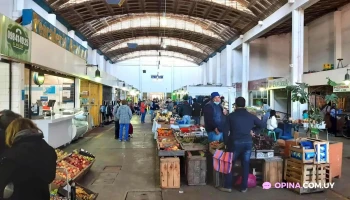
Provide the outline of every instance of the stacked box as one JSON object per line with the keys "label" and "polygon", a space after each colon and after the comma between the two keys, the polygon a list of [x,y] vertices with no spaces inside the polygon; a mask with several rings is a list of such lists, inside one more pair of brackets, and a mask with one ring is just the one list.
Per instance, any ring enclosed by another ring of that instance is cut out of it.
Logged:
{"label": "stacked box", "polygon": [[304,188],[302,187],[304,183],[330,183],[332,178],[330,173],[329,156],[329,142],[327,141],[309,138],[300,141],[300,146],[292,146],[289,151],[288,160],[287,158],[285,162],[284,173],[284,179],[289,183],[298,183],[302,188],[288,188],[300,194],[307,193],[311,193],[325,191],[321,188]]}

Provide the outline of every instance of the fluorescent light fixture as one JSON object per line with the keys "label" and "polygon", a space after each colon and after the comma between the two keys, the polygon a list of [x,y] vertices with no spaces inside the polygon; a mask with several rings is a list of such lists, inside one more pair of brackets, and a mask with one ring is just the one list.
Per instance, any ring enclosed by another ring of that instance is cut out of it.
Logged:
{"label": "fluorescent light fixture", "polygon": [[128,48],[132,49],[136,49],[138,46],[138,44],[136,43],[127,43]]}

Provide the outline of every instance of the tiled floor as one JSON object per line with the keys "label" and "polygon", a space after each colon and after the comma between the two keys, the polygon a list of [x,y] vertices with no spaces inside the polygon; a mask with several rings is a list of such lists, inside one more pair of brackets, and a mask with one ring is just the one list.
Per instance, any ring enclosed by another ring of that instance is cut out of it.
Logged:
{"label": "tiled floor", "polygon": [[241,193],[237,191],[230,193],[222,193],[210,185],[204,186],[188,186],[183,183],[181,189],[161,190],[159,187],[159,159],[156,153],[156,147],[151,130],[151,123],[139,124],[139,119],[136,115],[132,121],[134,128],[134,135],[130,142],[120,142],[114,139],[114,124],[103,128],[95,129],[93,133],[66,147],[67,152],[77,148],[82,148],[96,155],[97,159],[90,172],[79,182],[94,191],[99,193],[98,200],[180,200],[230,200],[234,199],[243,200],[258,200],[262,199],[277,200],[293,199],[294,200],[305,200],[309,199],[322,200],[331,200],[350,199],[350,189],[349,185],[350,177],[350,159],[344,158],[350,156],[350,140],[342,138],[330,138],[330,140],[335,140],[344,142],[343,163],[343,173],[341,179],[336,179],[335,188],[322,193],[318,193],[306,195],[299,195],[285,189],[279,189],[263,190],[260,186],[250,190],[246,193]]}

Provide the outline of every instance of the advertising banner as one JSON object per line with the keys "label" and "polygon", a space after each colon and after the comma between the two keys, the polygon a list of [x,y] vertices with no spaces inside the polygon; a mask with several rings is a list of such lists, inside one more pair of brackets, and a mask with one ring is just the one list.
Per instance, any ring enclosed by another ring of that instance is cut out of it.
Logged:
{"label": "advertising banner", "polygon": [[13,21],[9,18],[5,16],[0,14],[0,53],[11,58],[12,58],[28,62],[30,62],[31,59],[31,55],[30,51],[31,47],[31,31]]}
{"label": "advertising banner", "polygon": [[51,24],[46,20],[31,9],[24,9],[22,19],[23,17],[23,25],[30,29],[34,32],[56,44],[61,47],[74,54],[85,60],[87,60],[87,48],[84,47],[76,41],[61,31]]}

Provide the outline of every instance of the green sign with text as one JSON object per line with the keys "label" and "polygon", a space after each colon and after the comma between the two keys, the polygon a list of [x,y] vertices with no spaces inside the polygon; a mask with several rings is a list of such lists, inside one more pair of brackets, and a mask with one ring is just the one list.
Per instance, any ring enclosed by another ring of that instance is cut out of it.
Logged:
{"label": "green sign with text", "polygon": [[31,58],[30,50],[31,40],[31,31],[25,28],[3,15],[0,15],[0,53],[11,58],[28,62],[30,62]]}

